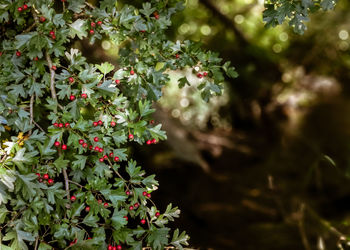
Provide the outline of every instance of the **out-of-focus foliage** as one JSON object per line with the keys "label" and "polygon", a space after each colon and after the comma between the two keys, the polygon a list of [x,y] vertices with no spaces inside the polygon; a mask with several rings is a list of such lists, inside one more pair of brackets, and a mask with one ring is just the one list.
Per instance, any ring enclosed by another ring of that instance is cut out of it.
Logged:
{"label": "out-of-focus foliage", "polygon": [[309,13],[315,12],[321,9],[322,10],[326,11],[334,8],[338,0],[291,0],[265,0],[265,6],[266,8],[264,12],[264,22],[266,22],[266,27],[274,27],[277,25],[281,24],[286,20],[288,21],[289,25],[293,27],[295,32],[299,34],[303,34],[306,29],[305,21],[309,21]]}

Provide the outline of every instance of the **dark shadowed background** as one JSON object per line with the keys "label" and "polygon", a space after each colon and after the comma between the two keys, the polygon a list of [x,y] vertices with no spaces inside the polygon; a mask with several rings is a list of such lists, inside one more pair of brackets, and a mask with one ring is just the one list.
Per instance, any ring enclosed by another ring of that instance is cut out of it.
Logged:
{"label": "dark shadowed background", "polygon": [[[203,47],[217,52],[226,60],[230,60],[240,74],[239,78],[226,82],[223,96],[214,98],[209,104],[203,102],[194,88],[178,89],[176,83],[178,76],[188,72],[169,72],[172,80],[164,90],[164,96],[155,115],[155,122],[162,123],[169,140],[152,146],[133,147],[133,154],[148,173],[156,173],[161,186],[153,196],[163,211],[169,202],[180,207],[182,216],[172,224],[186,230],[191,237],[191,247],[198,249],[281,250],[310,249],[347,249],[346,239],[350,232],[350,108],[350,56],[349,52],[350,6],[349,1],[341,0],[334,11],[312,15],[306,33],[302,36],[296,35],[287,25],[265,30],[262,22],[263,0],[186,0],[186,10],[174,17],[172,29],[168,31],[169,38],[174,41],[189,39],[203,43]],[[118,51],[106,40],[100,44],[90,45],[86,43],[79,45],[92,62],[107,60],[117,65]],[[188,76],[195,86],[199,79]],[[137,4],[143,1],[132,1]]]}

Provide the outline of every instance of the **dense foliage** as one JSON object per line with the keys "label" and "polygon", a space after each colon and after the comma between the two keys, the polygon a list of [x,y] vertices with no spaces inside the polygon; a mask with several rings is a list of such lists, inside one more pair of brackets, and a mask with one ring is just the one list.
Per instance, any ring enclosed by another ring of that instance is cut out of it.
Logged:
{"label": "dense foliage", "polygon": [[[202,51],[199,45],[189,41],[177,42],[167,41],[164,31],[171,25],[171,15],[184,8],[182,2],[153,0],[138,6],[118,4],[115,0],[101,0],[97,6],[81,0],[36,0],[24,1],[0,0],[0,137],[1,141],[0,162],[0,245],[2,249],[55,249],[118,249],[125,248],[140,249],[145,245],[159,250],[170,244],[178,249],[187,244],[189,237],[177,229],[172,234],[166,224],[179,216],[180,211],[170,204],[165,211],[159,211],[151,198],[151,193],[157,189],[158,183],[153,175],[147,175],[131,157],[129,148],[132,143],[151,145],[167,138],[160,125],[152,120],[152,103],[162,96],[161,90],[168,80],[168,71],[191,68],[201,83],[197,86],[204,100],[208,101],[211,96],[221,94],[224,76],[237,77],[236,71],[228,63],[222,64],[216,53]],[[90,64],[76,47],[76,42],[87,38],[92,43],[103,38],[111,40],[119,50],[119,60],[114,65],[108,62],[97,65]],[[179,80],[179,88],[189,83],[185,76]]]}
{"label": "dense foliage", "polygon": [[333,9],[338,0],[266,0],[265,2],[264,21],[267,27],[274,26],[281,24],[286,20],[288,20],[289,25],[293,27],[296,33],[303,34],[307,27],[306,28],[305,22],[309,20],[309,14],[317,11],[321,9],[325,11]]}

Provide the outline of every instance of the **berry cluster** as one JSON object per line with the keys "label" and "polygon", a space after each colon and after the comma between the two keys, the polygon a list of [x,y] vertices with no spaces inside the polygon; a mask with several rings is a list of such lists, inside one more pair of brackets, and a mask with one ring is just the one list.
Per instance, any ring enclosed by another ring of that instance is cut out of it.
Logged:
{"label": "berry cluster", "polygon": [[[95,32],[95,30],[94,30],[96,26],[96,23],[92,21],[91,22],[90,24],[91,28],[89,31],[89,32],[92,36]],[[102,21],[97,21],[97,25],[100,26],[102,25]]]}
{"label": "berry cluster", "polygon": [[52,39],[55,40],[56,38],[55,31],[51,30],[49,33]]}
{"label": "berry cluster", "polygon": [[26,4],[25,4],[22,6],[17,8],[18,12],[26,11],[28,9],[28,5]]}
{"label": "berry cluster", "polygon": [[38,178],[39,182],[43,182],[44,180],[47,181],[48,184],[51,185],[54,183],[54,180],[50,178],[48,174],[46,173],[47,174],[43,174],[42,178],[40,173],[36,173],[36,174]]}
{"label": "berry cluster", "polygon": [[202,72],[204,73],[198,73],[197,76],[198,78],[202,78],[207,76],[209,74],[206,72]]}

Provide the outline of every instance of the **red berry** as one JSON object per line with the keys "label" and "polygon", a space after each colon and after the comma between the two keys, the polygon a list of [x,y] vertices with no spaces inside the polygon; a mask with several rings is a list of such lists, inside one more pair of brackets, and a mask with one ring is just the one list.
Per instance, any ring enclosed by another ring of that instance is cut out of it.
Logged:
{"label": "red berry", "polygon": [[74,196],[70,196],[72,197],[70,198],[73,203],[76,199],[77,198],[73,195]]}
{"label": "red berry", "polygon": [[118,79],[116,80],[115,81],[116,84],[120,84],[120,80]]}
{"label": "red berry", "polygon": [[69,77],[69,79],[68,79],[70,83],[74,83],[74,81],[75,81],[73,77]]}
{"label": "red berry", "polygon": [[113,246],[112,250],[117,250],[116,246]]}
{"label": "red berry", "polygon": [[180,54],[177,54],[175,56],[177,60],[180,56],[178,55]]}
{"label": "red berry", "polygon": [[65,0],[61,0],[61,2],[65,2]]}
{"label": "red berry", "polygon": [[[91,144],[89,147],[89,148],[91,151],[93,147],[92,146]],[[86,143],[85,142],[85,144],[86,144]],[[84,147],[84,144],[83,145]]]}
{"label": "red berry", "polygon": [[58,127],[58,123],[54,123],[53,126]]}
{"label": "red berry", "polygon": [[82,140],[81,138],[79,141],[79,145],[80,143],[82,145],[84,142],[83,138]]}
{"label": "red berry", "polygon": [[109,157],[113,157],[113,152],[110,152],[109,155]]}
{"label": "red berry", "polygon": [[56,37],[57,36],[53,35],[51,36],[54,41],[56,38]]}
{"label": "red berry", "polygon": [[144,195],[142,196],[144,196],[148,195],[147,194],[146,190],[145,192],[144,190],[142,194]]}
{"label": "red berry", "polygon": [[131,141],[134,137],[133,134],[129,134],[128,137]]}
{"label": "red berry", "polygon": [[63,144],[62,146],[62,150],[66,150],[67,149],[67,145]]}
{"label": "red berry", "polygon": [[104,154],[103,159],[107,159],[108,157],[109,156],[105,155]]}
{"label": "red berry", "polygon": [[97,146],[96,145],[94,149],[97,153],[98,152],[100,148]]}
{"label": "red berry", "polygon": [[107,203],[108,202],[104,203],[104,207],[106,208],[110,205]]}
{"label": "red berry", "polygon": [[20,13],[21,11],[22,13],[23,9],[22,7],[18,7],[17,9]]}
{"label": "red berry", "polygon": [[70,95],[70,100],[73,101],[75,100],[75,96],[74,95]]}
{"label": "red berry", "polygon": [[104,161],[104,158],[99,158],[99,161],[102,162]]}
{"label": "red berry", "polygon": [[70,123],[65,123],[65,127],[67,128],[70,127]]}
{"label": "red berry", "polygon": [[82,98],[86,99],[87,98],[87,94],[86,93],[82,93],[81,96]]}
{"label": "red berry", "polygon": [[86,239],[89,240],[93,238],[89,237]]}
{"label": "red berry", "polygon": [[101,198],[100,200],[99,198],[98,203],[101,204],[102,202]]}
{"label": "red berry", "polygon": [[57,68],[54,64],[51,68],[51,69],[55,71]]}
{"label": "red berry", "polygon": [[150,124],[154,124],[155,122],[156,121],[152,120],[151,119]]}
{"label": "red berry", "polygon": [[111,126],[114,127],[116,126],[116,122],[115,121],[111,121]]}
{"label": "red berry", "polygon": [[126,193],[126,195],[130,195],[130,191],[128,190],[124,193]]}
{"label": "red berry", "polygon": [[99,141],[99,138],[98,137],[94,137],[94,141],[97,142]]}
{"label": "red berry", "polygon": [[140,30],[141,33],[145,33],[145,30]]}
{"label": "red berry", "polygon": [[140,222],[141,224],[145,224],[146,222],[145,218],[144,220],[143,218]]}
{"label": "red berry", "polygon": [[147,140],[146,144],[148,145],[152,144],[151,140]]}
{"label": "red berry", "polygon": [[119,157],[117,156],[115,156],[114,159],[114,161],[118,162],[119,161]]}
{"label": "red berry", "polygon": [[99,148],[99,152],[102,153],[103,153],[103,148]]}
{"label": "red berry", "polygon": [[39,178],[39,182],[42,183],[43,181],[43,179],[41,178]]}
{"label": "red berry", "polygon": [[122,246],[120,245],[118,245],[116,246],[117,250],[121,250],[122,248]]}
{"label": "red berry", "polygon": [[100,27],[102,25],[102,21],[98,21],[97,23]]}
{"label": "red berry", "polygon": [[128,221],[128,217],[127,216],[123,216],[123,219],[124,217],[126,221]]}
{"label": "red berry", "polygon": [[198,78],[202,78],[204,76],[200,73],[198,73],[197,76]]}
{"label": "red berry", "polygon": [[136,208],[140,207],[139,206],[139,203],[135,203],[134,206]]}
{"label": "red berry", "polygon": [[151,198],[151,194],[149,192],[147,195],[148,198]]}
{"label": "red berry", "polygon": [[155,19],[159,19],[159,15],[157,14],[158,15],[154,15]]}
{"label": "red berry", "polygon": [[0,56],[2,56],[3,52],[0,51]]}
{"label": "red berry", "polygon": [[40,22],[45,22],[46,20],[46,18],[42,16],[39,18]]}
{"label": "red berry", "polygon": [[207,72],[203,72],[203,76],[207,76],[209,74]]}
{"label": "red berry", "polygon": [[41,176],[40,173],[36,173],[36,174],[39,178]]}
{"label": "red berry", "polygon": [[113,250],[113,246],[112,245],[108,245],[108,250]]}
{"label": "red berry", "polygon": [[89,32],[90,34],[94,34],[94,30],[92,28]]}
{"label": "red berry", "polygon": [[134,70],[131,70],[130,73],[130,75],[134,75],[135,71],[134,73]]}
{"label": "red berry", "polygon": [[85,209],[86,212],[89,212],[90,211],[90,207],[88,205]]}
{"label": "red berry", "polygon": [[54,145],[57,147],[60,146],[60,142],[56,141],[55,141]]}
{"label": "red berry", "polygon": [[32,60],[37,61],[38,61],[38,57],[36,57]]}
{"label": "red berry", "polygon": [[17,57],[20,57],[21,56],[21,52],[19,51],[17,51],[16,54]]}
{"label": "red berry", "polygon": [[98,122],[93,122],[93,126],[95,127],[98,126]]}
{"label": "red berry", "polygon": [[159,217],[160,215],[159,211],[158,213],[157,211],[155,214],[156,217]]}
{"label": "red berry", "polygon": [[135,208],[133,206],[129,206],[129,210],[133,210]]}
{"label": "red berry", "polygon": [[26,4],[24,4],[23,7],[24,10],[27,10],[28,9],[28,5]]}
{"label": "red berry", "polygon": [[51,185],[55,182],[54,181],[53,179],[49,179],[48,182],[49,185]]}
{"label": "red berry", "polygon": [[58,126],[59,128],[63,128],[63,123],[59,123]]}
{"label": "red berry", "polygon": [[49,179],[49,175],[48,174],[44,174],[43,176],[43,180],[44,179],[48,180]]}
{"label": "red berry", "polygon": [[[84,143],[82,144],[83,148],[85,148],[89,145],[86,143]],[[92,146],[91,145],[91,147],[92,147]]]}
{"label": "red berry", "polygon": [[100,119],[98,122],[98,126],[99,124],[100,126],[104,124],[103,123]]}
{"label": "red berry", "polygon": [[94,22],[89,23],[91,24],[91,27],[95,27],[96,25],[96,23]]}
{"label": "red berry", "polygon": [[49,33],[51,36],[55,35],[55,32],[51,30]]}
{"label": "red berry", "polygon": [[152,139],[151,142],[153,144],[157,143],[157,140],[156,139]]}

